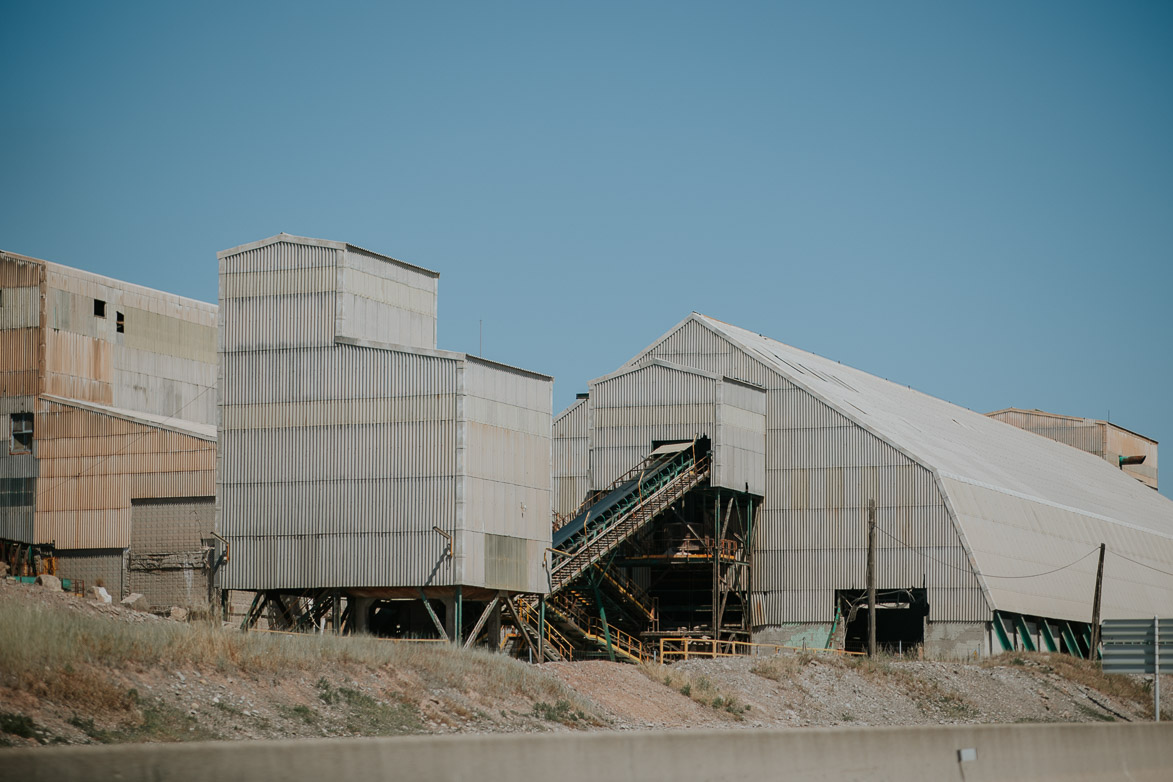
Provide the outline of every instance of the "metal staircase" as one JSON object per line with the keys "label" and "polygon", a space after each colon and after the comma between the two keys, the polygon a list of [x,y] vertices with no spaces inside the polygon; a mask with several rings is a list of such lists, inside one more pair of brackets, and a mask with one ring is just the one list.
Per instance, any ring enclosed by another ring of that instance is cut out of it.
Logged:
{"label": "metal staircase", "polygon": [[541,621],[538,598],[520,598],[517,602],[518,631],[532,650],[541,648],[544,659],[579,659],[604,656],[638,663],[648,657],[643,642],[615,622],[634,628],[657,628],[657,605],[645,589],[619,571],[609,567],[609,557],[660,514],[709,478],[710,462],[706,447],[700,442],[663,445],[605,490],[594,494],[573,514],[555,519],[550,577],[550,592],[545,601],[545,619]]}
{"label": "metal staircase", "polygon": [[710,459],[707,453],[698,455],[695,443],[657,448],[643,463],[618,480],[611,490],[555,532],[550,573],[552,594],[556,594],[644,527],[649,522],[709,477]]}

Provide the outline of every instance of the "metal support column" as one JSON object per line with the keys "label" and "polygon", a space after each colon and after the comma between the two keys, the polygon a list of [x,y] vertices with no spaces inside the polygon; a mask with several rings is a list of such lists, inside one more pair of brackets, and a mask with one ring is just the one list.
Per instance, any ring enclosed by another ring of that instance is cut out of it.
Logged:
{"label": "metal support column", "polygon": [[714,533],[713,544],[711,553],[713,558],[712,589],[712,635],[714,642],[720,641],[719,612],[719,570],[720,560],[719,556],[721,521],[720,490],[715,491],[714,514]]}
{"label": "metal support column", "polygon": [[590,582],[593,590],[596,603],[599,609],[599,613],[609,658],[611,662],[615,662],[615,656],[608,624],[604,607],[598,586],[598,579],[595,575],[591,575]]}

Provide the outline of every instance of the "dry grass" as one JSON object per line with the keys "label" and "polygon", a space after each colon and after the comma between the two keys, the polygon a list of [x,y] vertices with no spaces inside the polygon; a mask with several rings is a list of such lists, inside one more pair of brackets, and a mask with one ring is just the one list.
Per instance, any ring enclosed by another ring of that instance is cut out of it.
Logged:
{"label": "dry grass", "polygon": [[779,682],[786,682],[798,676],[799,672],[812,661],[813,655],[807,653],[791,654],[781,653],[764,657],[757,660],[750,669],[751,672],[764,678]]}
{"label": "dry grass", "polygon": [[[1052,673],[1112,698],[1141,705],[1152,702],[1153,696],[1151,681],[1135,676],[1103,673],[1097,662],[1057,653],[1007,652],[983,661],[982,667],[1003,667],[1016,666],[1033,667],[1048,673]],[[1173,719],[1173,713],[1162,709],[1162,719]]]}
{"label": "dry grass", "polygon": [[733,696],[720,691],[707,676],[700,674],[694,675],[688,671],[659,664],[644,663],[639,666],[642,673],[650,679],[676,690],[698,703],[729,714],[740,720],[749,707]]}
{"label": "dry grass", "polygon": [[414,674],[426,687],[503,698],[520,695],[534,702],[568,702],[574,711],[593,712],[593,706],[552,676],[516,660],[478,650],[462,650],[442,645],[400,644],[375,639],[316,635],[298,636],[240,632],[208,623],[185,624],[172,622],[124,623],[74,611],[8,601],[0,604],[0,676],[6,682],[40,697],[105,712],[133,710],[129,695],[109,682],[102,669],[194,668],[257,675],[358,667],[387,669]]}

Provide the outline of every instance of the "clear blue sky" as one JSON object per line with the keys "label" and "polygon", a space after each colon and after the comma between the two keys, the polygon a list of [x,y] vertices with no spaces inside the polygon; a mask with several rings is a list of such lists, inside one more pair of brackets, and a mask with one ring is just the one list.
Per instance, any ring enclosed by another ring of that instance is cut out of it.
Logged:
{"label": "clear blue sky", "polygon": [[0,11],[0,247],[210,301],[216,297],[216,251],[282,231],[351,242],[440,271],[440,347],[476,353],[481,319],[486,356],[555,375],[555,410],[695,309],[983,412],[1013,405],[1111,419],[1173,446],[1173,4],[1165,2],[825,3],[223,3],[6,3]]}

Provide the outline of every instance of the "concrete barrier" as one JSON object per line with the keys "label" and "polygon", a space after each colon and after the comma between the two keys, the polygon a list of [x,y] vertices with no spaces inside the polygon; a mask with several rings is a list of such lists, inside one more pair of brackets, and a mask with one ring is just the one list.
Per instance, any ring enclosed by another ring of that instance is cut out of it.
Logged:
{"label": "concrete barrier", "polygon": [[1048,780],[1157,782],[1173,779],[1173,724],[1030,725],[835,729],[751,730],[549,734],[190,743],[0,750],[0,778],[25,782],[79,780],[234,782],[274,780],[329,782],[348,780],[477,780],[554,780],[558,782],[760,780],[907,782]]}

